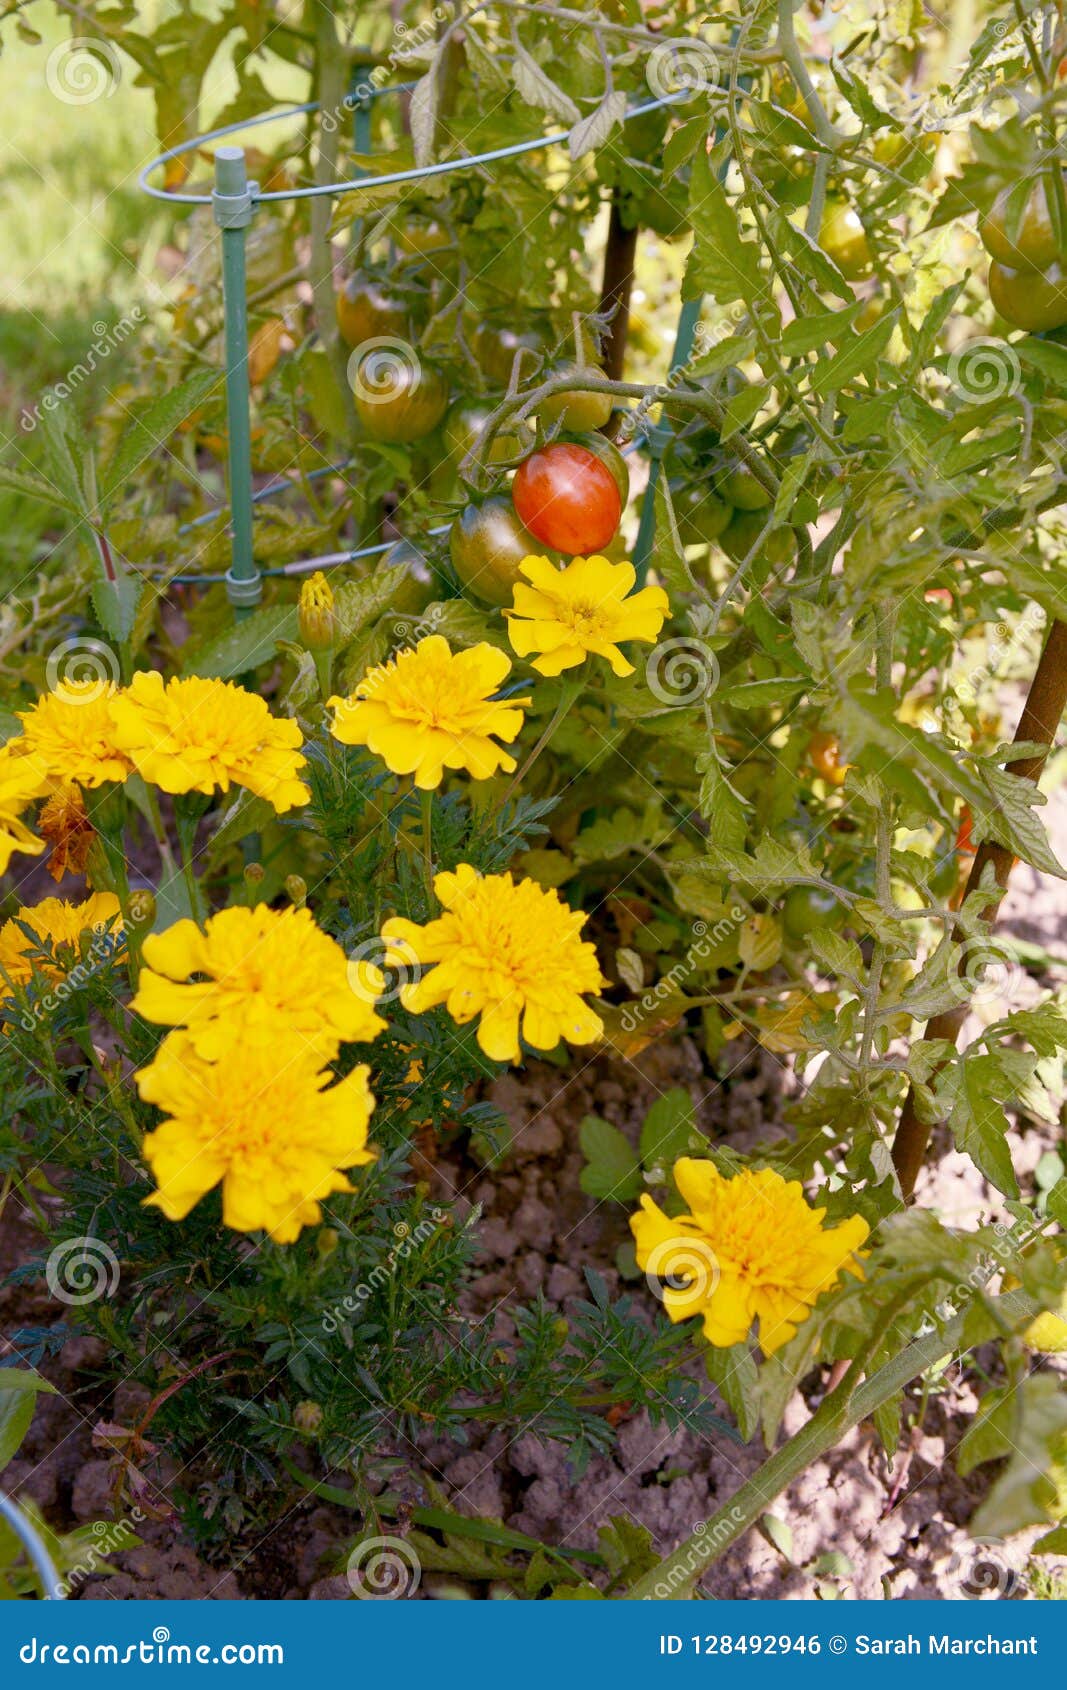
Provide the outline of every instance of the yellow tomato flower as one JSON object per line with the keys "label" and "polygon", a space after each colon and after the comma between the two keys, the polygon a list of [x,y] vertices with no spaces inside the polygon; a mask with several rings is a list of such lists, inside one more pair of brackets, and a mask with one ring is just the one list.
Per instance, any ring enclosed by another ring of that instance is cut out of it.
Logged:
{"label": "yellow tomato flower", "polygon": [[39,856],[45,849],[44,841],[36,837],[21,818],[23,812],[35,799],[47,792],[48,782],[38,765],[13,751],[12,746],[15,741],[0,747],[0,875],[6,872],[15,852]]}
{"label": "yellow tomato flower", "polygon": [[399,992],[404,1006],[415,1014],[443,1003],[454,1020],[462,1025],[481,1015],[477,1043],[494,1061],[519,1061],[519,1019],[526,1042],[537,1049],[553,1049],[562,1037],[577,1045],[598,1039],[603,1023],[581,997],[607,984],[600,971],[593,945],[578,936],[587,916],[569,909],[554,891],[545,891],[529,878],[516,885],[510,874],[482,875],[463,863],[454,872],[437,874],[433,885],[446,913],[421,927],[401,917],[388,920],[382,930],[387,962],[409,970],[413,962],[435,965],[417,981],[408,981]]}
{"label": "yellow tomato flower", "polygon": [[372,1007],[386,987],[381,971],[366,963],[349,963],[340,945],[317,926],[307,908],[276,911],[264,905],[253,908],[226,908],[208,919],[203,931],[187,918],[143,941],[144,966],[131,1007],[152,1023],[186,1027],[198,1056],[217,1060],[231,1044],[235,1027],[244,1039],[260,1036],[272,1040],[279,1028],[317,1048],[323,1061],[335,1055],[340,1041],[371,1041],[387,1024]]}
{"label": "yellow tomato flower", "polygon": [[136,673],[129,687],[111,701],[116,740],[143,778],[170,793],[227,791],[235,783],[266,799],[279,813],[309,801],[309,790],[296,776],[306,760],[300,755],[302,736],[296,721],[273,717],[264,699],[229,682],[196,677],[172,678],[165,683],[156,670]]}
{"label": "yellow tomato flower", "polygon": [[53,691],[41,697],[31,710],[19,713],[24,732],[12,747],[35,762],[50,781],[64,783],[75,782],[82,787],[95,788],[106,782],[124,782],[132,766],[129,758],[116,742],[112,706],[119,693],[114,683],[90,679],[83,681],[61,681]]}
{"label": "yellow tomato flower", "polygon": [[382,758],[393,773],[414,775],[415,785],[428,791],[440,785],[446,768],[467,770],[475,780],[484,780],[501,770],[510,774],[517,764],[490,736],[511,743],[520,732],[528,696],[498,703],[492,698],[513,666],[508,656],[485,642],[453,654],[442,635],[430,635],[385,664],[368,671],[351,698],[332,697],[328,702],[337,711],[329,731],[343,744],[365,746]]}
{"label": "yellow tomato flower", "polygon": [[641,1197],[641,1212],[631,1217],[638,1265],[651,1276],[685,1283],[663,1290],[663,1302],[672,1322],[702,1315],[705,1335],[712,1346],[729,1347],[746,1339],[754,1320],[759,1320],[759,1343],[768,1355],[791,1339],[821,1293],[833,1287],[844,1270],[860,1271],[854,1256],[869,1235],[867,1222],[857,1215],[828,1230],[822,1224],[826,1211],[809,1207],[799,1181],[787,1182],[775,1170],[746,1170],[726,1179],[711,1161],[683,1157],[674,1164],[674,1180],[690,1212],[669,1218],[648,1195]]}
{"label": "yellow tomato flower", "polygon": [[635,640],[654,643],[670,608],[665,590],[655,585],[633,593],[636,575],[630,562],[613,563],[602,557],[574,558],[563,570],[558,569],[545,557],[529,556],[518,566],[530,585],[517,583],[513,590],[513,608],[505,612],[510,642],[519,656],[533,656],[531,665],[545,676],[556,676],[567,668],[581,664],[589,653],[606,658],[616,675],[624,677],[634,672],[619,648],[618,641]]}
{"label": "yellow tomato flower", "polygon": [[152,1064],[135,1075],[142,1099],[159,1107],[168,1118],[144,1138],[143,1153],[159,1188],[145,1201],[171,1220],[182,1220],[202,1197],[222,1181],[223,1223],[241,1232],[264,1230],[279,1244],[295,1241],[303,1227],[321,1220],[320,1199],[354,1189],[342,1170],[374,1161],[375,1152],[367,1147],[367,1129],[374,1102],[368,1086],[369,1069],[362,1065],[334,1085],[332,1073],[320,1070],[320,1056],[301,1039],[287,1037],[282,1028],[272,1042],[245,1040],[238,1024],[221,1060],[206,1062],[184,1030],[167,1035]]}
{"label": "yellow tomato flower", "polygon": [[[33,906],[20,908],[16,916],[0,926],[0,996],[4,995],[4,984],[9,989],[29,982],[35,970],[53,980],[61,980],[67,971],[58,953],[69,947],[72,962],[77,958],[82,934],[88,931],[100,936],[106,935],[116,951],[120,948],[121,912],[117,896],[106,893],[96,893],[77,905],[57,898],[48,898]],[[44,962],[33,955],[39,949],[50,950],[58,959],[54,962]],[[18,923],[25,924],[41,942],[36,947]]]}

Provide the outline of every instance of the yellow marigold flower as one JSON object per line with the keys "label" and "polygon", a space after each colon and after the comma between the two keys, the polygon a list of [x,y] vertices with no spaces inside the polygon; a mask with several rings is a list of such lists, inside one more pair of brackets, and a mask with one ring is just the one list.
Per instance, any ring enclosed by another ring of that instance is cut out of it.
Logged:
{"label": "yellow marigold flower", "polygon": [[587,916],[570,910],[555,891],[546,891],[528,878],[516,885],[510,874],[482,875],[463,863],[454,872],[437,874],[433,885],[446,913],[422,927],[400,917],[387,921],[382,930],[387,962],[404,969],[414,962],[436,965],[420,978],[401,987],[403,1005],[415,1014],[444,1002],[456,1023],[464,1024],[481,1015],[477,1042],[492,1060],[519,1061],[519,1019],[526,1042],[537,1049],[553,1049],[563,1037],[576,1045],[598,1039],[603,1023],[581,997],[607,984],[600,971],[593,945],[578,936]]}
{"label": "yellow marigold flower", "polygon": [[477,781],[489,778],[500,769],[510,774],[517,764],[490,736],[512,743],[521,729],[529,696],[496,703],[493,698],[512,666],[508,656],[485,642],[453,654],[441,635],[430,635],[385,664],[368,671],[351,698],[332,697],[328,702],[337,712],[329,730],[342,744],[366,746],[396,774],[413,774],[416,786],[428,790],[441,784],[445,768],[467,770]]}
{"label": "yellow marigold flower", "polygon": [[[1029,1323],[1022,1335],[1024,1343],[1031,1349],[1040,1354],[1067,1354],[1067,1291],[1062,1296],[1057,1310],[1042,1312]],[[1002,1288],[1005,1292],[1018,1288],[1021,1283],[1014,1274],[1006,1274]]]}
{"label": "yellow marigold flower", "polygon": [[301,641],[309,651],[329,650],[336,641],[335,601],[333,592],[323,571],[316,571],[301,587],[298,604],[298,622]]}
{"label": "yellow marigold flower", "polygon": [[686,1283],[663,1290],[663,1305],[674,1323],[701,1314],[709,1343],[725,1348],[746,1340],[754,1320],[759,1320],[759,1340],[764,1353],[771,1354],[792,1338],[822,1292],[834,1287],[842,1270],[860,1271],[854,1257],[868,1236],[868,1223],[858,1215],[829,1230],[821,1226],[826,1210],[809,1208],[799,1181],[787,1182],[775,1170],[746,1170],[726,1179],[711,1161],[683,1158],[674,1164],[674,1181],[690,1212],[668,1218],[648,1195],[641,1198],[641,1212],[631,1217],[638,1265],[652,1276]]}
{"label": "yellow marigold flower", "polygon": [[[73,961],[78,955],[81,935],[89,930],[96,935],[115,935],[115,949],[119,949],[117,937],[121,930],[121,913],[117,896],[107,892],[94,894],[78,905],[58,898],[48,898],[33,906],[20,908],[16,916],[0,926],[0,995],[5,995],[4,985],[9,989],[27,983],[35,970],[53,980],[61,980],[66,972],[58,953],[68,947]],[[35,951],[40,949],[50,950],[58,958],[53,964],[33,959]],[[36,947],[19,925],[21,921],[41,942]]]}
{"label": "yellow marigold flower", "polygon": [[293,1242],[304,1226],[321,1220],[320,1199],[353,1189],[343,1170],[373,1161],[375,1152],[367,1147],[367,1129],[374,1102],[368,1086],[369,1068],[361,1066],[334,1085],[329,1071],[320,1071],[321,1056],[303,1041],[280,1032],[272,1042],[246,1040],[237,1024],[223,1060],[205,1061],[184,1030],[168,1035],[151,1065],[136,1074],[140,1097],[158,1106],[168,1117],[144,1138],[143,1153],[159,1188],[146,1201],[172,1220],[182,1220],[200,1199],[221,1181],[224,1224],[242,1232],[265,1230],[278,1243]]}
{"label": "yellow marigold flower", "polygon": [[38,826],[42,836],[52,847],[47,867],[51,877],[58,882],[66,873],[84,874],[95,835],[95,831],[88,817],[81,788],[74,784],[65,784],[58,787],[43,806],[38,819]]}
{"label": "yellow marigold flower", "polygon": [[19,713],[24,731],[13,747],[35,762],[51,781],[76,784],[89,789],[107,782],[123,782],[132,769],[131,761],[116,739],[112,707],[119,694],[115,683],[89,679],[82,681],[61,681],[54,690],[40,698],[31,710]]}
{"label": "yellow marigold flower", "polygon": [[276,911],[264,905],[253,908],[226,908],[208,919],[203,931],[190,919],[182,919],[162,933],[147,936],[143,948],[144,965],[132,1007],[148,1021],[187,1028],[196,1054],[212,1061],[228,1050],[236,1027],[244,1040],[260,1035],[271,1041],[279,1027],[316,1048],[323,1061],[335,1054],[340,1041],[371,1041],[387,1024],[372,1007],[386,987],[381,971],[366,963],[349,963],[340,945],[317,926],[307,908]]}
{"label": "yellow marigold flower", "polygon": [[48,781],[37,765],[14,751],[11,742],[0,748],[0,874],[5,874],[15,851],[39,856],[45,849],[44,841],[36,837],[21,819],[24,810],[47,790]]}
{"label": "yellow marigold flower", "polygon": [[656,585],[632,592],[637,577],[630,562],[613,563],[600,556],[576,557],[560,571],[545,557],[530,556],[524,559],[519,569],[531,584],[517,583],[513,590],[514,607],[506,612],[510,642],[518,655],[526,657],[535,652],[531,665],[545,676],[556,676],[567,668],[581,664],[589,653],[606,658],[616,675],[624,678],[634,670],[618,647],[619,640],[655,641],[670,607],[665,591]]}
{"label": "yellow marigold flower", "polygon": [[264,699],[229,682],[196,677],[172,678],[165,683],[157,671],[141,671],[111,705],[116,740],[144,779],[170,793],[228,791],[232,783],[244,786],[282,812],[308,801],[309,790],[296,776],[306,760],[299,754],[303,739],[296,721],[273,717]]}

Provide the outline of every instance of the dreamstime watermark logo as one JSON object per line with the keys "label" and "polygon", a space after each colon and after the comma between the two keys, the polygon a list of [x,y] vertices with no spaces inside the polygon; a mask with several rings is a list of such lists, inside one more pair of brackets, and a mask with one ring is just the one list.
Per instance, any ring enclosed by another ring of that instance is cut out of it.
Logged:
{"label": "dreamstime watermark logo", "polygon": [[453,21],[455,9],[451,4],[439,4],[414,26],[398,19],[393,26],[395,44],[382,62],[368,72],[367,77],[346,93],[337,108],[320,114],[320,129],[330,134],[360,106],[370,101],[375,94],[387,86],[394,70],[409,63],[434,41],[439,25]]}
{"label": "dreamstime watermark logo", "polygon": [[32,407],[24,409],[20,418],[20,428],[27,433],[33,432],[42,420],[42,412],[50,413],[58,409],[97,368],[103,362],[121,345],[133,330],[145,322],[145,313],[136,305],[116,323],[109,326],[104,320],[98,320],[92,324],[94,340],[84,358],[74,365],[59,382],[45,392],[40,401]]}
{"label": "dreamstime watermark logo", "polygon": [[[1017,1219],[1010,1222],[997,1222],[992,1230],[996,1241],[987,1249],[982,1251],[967,1274],[951,1283],[945,1295],[932,1311],[937,1320],[943,1323],[955,1319],[964,1304],[976,1293],[985,1292],[992,1281],[1016,1255],[1027,1234],[1028,1224]],[[920,1326],[917,1336],[922,1337],[932,1334],[935,1329],[935,1322],[927,1316]]]}
{"label": "dreamstime watermark logo", "polygon": [[[19,1025],[27,1033],[34,1032],[42,1020],[56,1009],[76,991],[84,987],[92,977],[107,967],[124,948],[126,935],[122,925],[112,929],[102,922],[93,929],[94,937],[86,956],[65,971],[62,977],[41,994],[33,998],[25,1012],[20,1016]],[[0,1000],[4,995],[6,982],[0,970]]]}
{"label": "dreamstime watermark logo", "polygon": [[348,1316],[355,1314],[370,1298],[374,1292],[386,1285],[396,1272],[398,1265],[409,1257],[411,1253],[429,1240],[441,1226],[451,1224],[450,1211],[434,1206],[426,1217],[413,1227],[407,1221],[398,1221],[392,1229],[396,1241],[383,1261],[376,1264],[361,1282],[322,1317],[322,1329],[328,1335],[337,1335]]}
{"label": "dreamstime watermark logo", "polygon": [[405,341],[394,337],[380,336],[362,343],[350,356],[348,363],[348,378],[356,398],[370,405],[388,403],[417,392],[422,380],[422,366],[415,348]]}
{"label": "dreamstime watermark logo", "polygon": [[54,1247],[47,1258],[45,1276],[50,1295],[69,1306],[83,1306],[104,1297],[112,1297],[118,1287],[120,1276],[119,1262],[114,1252],[107,1243],[89,1235],[66,1240]]}
{"label": "dreamstime watermark logo", "polygon": [[635,1031],[645,1020],[654,1015],[664,1000],[676,994],[681,985],[716,948],[724,942],[746,920],[746,910],[736,905],[711,927],[703,920],[694,921],[692,930],[694,937],[683,958],[661,977],[655,986],[646,991],[636,1003],[627,1005],[621,1019],[622,1030],[628,1033]]}
{"label": "dreamstime watermark logo", "polygon": [[978,1537],[966,1543],[954,1552],[946,1568],[944,1577],[949,1592],[963,1598],[995,1600],[1011,1597],[1018,1590],[1020,1583],[1019,1575],[1003,1556],[1004,1540],[997,1537]]}
{"label": "dreamstime watermark logo", "polygon": [[432,605],[426,614],[413,623],[403,619],[392,623],[392,631],[395,638],[413,644],[440,631],[440,625],[445,616],[447,608],[444,603]]}
{"label": "dreamstime watermark logo", "polygon": [[748,306],[742,301],[730,305],[718,323],[712,324],[701,321],[695,327],[692,349],[688,358],[670,368],[665,382],[655,384],[642,398],[637,406],[621,419],[617,438],[621,443],[630,440],[642,429],[648,426],[649,415],[654,406],[670,397],[673,392],[686,381],[701,358],[716,345],[729,337],[748,314]]}
{"label": "dreamstime watermark logo", "polygon": [[694,1540],[687,1548],[684,1560],[672,1558],[673,1563],[661,1580],[656,1583],[644,1599],[666,1600],[674,1596],[677,1591],[690,1585],[704,1563],[735,1535],[745,1518],[743,1509],[736,1504],[724,1515],[714,1521],[705,1520],[697,1521],[693,1527]]}
{"label": "dreamstime watermark logo", "polygon": [[65,104],[79,106],[90,104],[102,97],[111,98],[121,82],[121,67],[117,49],[106,39],[77,37],[53,47],[45,66],[45,81],[52,94]]}
{"label": "dreamstime watermark logo", "polygon": [[955,691],[964,702],[977,703],[980,690],[996,678],[1006,658],[1029,637],[1042,631],[1047,621],[1047,613],[1041,605],[1031,601],[1014,628],[1003,622],[997,623],[988,642],[984,661],[970,670],[955,683]]}
{"label": "dreamstime watermark logo", "polygon": [[68,1599],[78,1586],[103,1568],[103,1564],[107,1557],[135,1547],[137,1542],[135,1528],[145,1520],[145,1514],[135,1505],[127,1517],[117,1521],[97,1520],[91,1526],[92,1538],[80,1541],[81,1558],[65,1570],[63,1577],[56,1582],[52,1590],[53,1599]]}
{"label": "dreamstime watermark logo", "polygon": [[413,1596],[421,1581],[421,1563],[413,1548],[404,1538],[388,1535],[380,1535],[364,1539],[354,1547],[348,1559],[346,1577],[354,1597],[363,1600],[395,1600]]}
{"label": "dreamstime watermark logo", "polygon": [[119,657],[108,644],[92,637],[76,637],[64,641],[50,652],[46,666],[46,681],[49,690],[54,692],[61,687],[72,689],[67,702],[79,705],[93,703],[120,681],[121,669]]}
{"label": "dreamstime watermark logo", "polygon": [[1021,363],[1013,345],[1004,341],[984,337],[971,340],[950,355],[948,362],[948,376],[954,391],[967,403],[982,403],[1017,394],[1022,386]]}
{"label": "dreamstime watermark logo", "polygon": [[966,940],[960,950],[958,972],[953,973],[949,981],[950,994],[954,1002],[976,1008],[994,1004],[1011,1008],[1023,1003],[1023,986],[1026,979],[1025,970],[992,935],[978,935]]}
{"label": "dreamstime watermark logo", "polygon": [[403,939],[384,940],[380,935],[373,935],[347,952],[347,977],[350,990],[368,1005],[388,1003],[397,999],[405,986],[413,982],[418,976],[419,960],[411,943]]}
{"label": "dreamstime watermark logo", "polygon": [[707,643],[694,635],[674,636],[656,645],[647,658],[645,669],[646,684],[659,702],[670,708],[687,707],[709,697],[716,689],[719,679],[719,665],[714,653]]}
{"label": "dreamstime watermark logo", "polygon": [[701,38],[670,38],[658,44],[650,53],[646,69],[646,78],[649,88],[657,97],[666,98],[682,93],[694,94],[707,91],[719,83],[719,64],[715,50]]}
{"label": "dreamstime watermark logo", "polygon": [[721,1279],[719,1260],[708,1242],[704,1238],[679,1236],[662,1241],[653,1247],[647,1259],[645,1277],[650,1290],[661,1301],[665,1301],[668,1293],[678,1293],[692,1299],[694,1304],[705,1301],[713,1295]]}

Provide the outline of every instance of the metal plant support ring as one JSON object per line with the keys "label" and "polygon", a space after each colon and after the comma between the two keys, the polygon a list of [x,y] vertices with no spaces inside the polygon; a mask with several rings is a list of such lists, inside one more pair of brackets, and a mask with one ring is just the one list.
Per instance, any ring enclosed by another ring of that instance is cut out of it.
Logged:
{"label": "metal plant support ring", "polygon": [[13,1500],[0,1491],[0,1516],[5,1520],[21,1543],[33,1565],[44,1600],[63,1600],[67,1597],[58,1570],[44,1541],[26,1514]]}
{"label": "metal plant support ring", "polygon": [[[232,559],[230,569],[221,575],[182,574],[173,580],[192,583],[222,581],[239,620],[260,602],[265,575],[300,575],[320,566],[335,566],[388,550],[387,544],[334,553],[261,572],[257,566],[253,548],[253,506],[265,495],[282,489],[280,483],[256,495],[252,482],[246,262],[246,234],[258,206],[398,186],[516,158],[567,141],[569,131],[564,129],[482,153],[385,174],[307,187],[263,192],[248,176],[243,147],[221,145],[215,153],[215,183],[213,193],[170,192],[155,185],[149,178],[171,161],[254,127],[319,112],[320,102],[310,101],[210,130],[160,154],[141,170],[138,180],[143,191],[165,204],[210,207],[221,232],[228,454],[228,479]],[[652,430],[650,480],[643,507],[635,555],[638,572],[645,573],[653,539],[655,482],[666,441]],[[409,92],[416,84],[406,83],[383,88],[362,88],[345,96],[344,109],[353,113],[354,129],[370,150],[370,105],[377,97]],[[688,356],[700,302],[683,306],[675,352],[676,361]],[[687,98],[684,90],[635,105],[625,115],[624,122]],[[212,512],[187,525],[191,529],[220,513]]]}

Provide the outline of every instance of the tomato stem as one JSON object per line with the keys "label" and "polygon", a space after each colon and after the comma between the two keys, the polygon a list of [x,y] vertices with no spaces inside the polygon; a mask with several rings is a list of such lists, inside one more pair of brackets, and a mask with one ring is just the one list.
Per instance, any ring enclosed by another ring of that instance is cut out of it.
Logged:
{"label": "tomato stem", "polygon": [[[1015,735],[1015,744],[1036,743],[1044,748],[1037,754],[1008,763],[1007,770],[1024,780],[1038,781],[1067,703],[1067,621],[1054,621],[1033,678]],[[905,1099],[894,1139],[892,1158],[904,1199],[910,1198],[925,1157],[933,1124],[919,1120],[912,1086]],[[973,861],[963,897],[981,888],[987,868],[991,866],[996,886],[1006,889],[1015,858],[1009,848],[988,840],[980,844]],[[948,1040],[955,1044],[967,1011],[967,1001],[936,1016],[927,1024],[924,1037],[928,1040]],[[996,901],[991,901],[982,914],[991,922],[996,916]],[[964,936],[957,931],[953,936],[962,942]]]}

